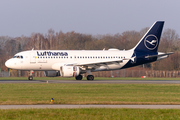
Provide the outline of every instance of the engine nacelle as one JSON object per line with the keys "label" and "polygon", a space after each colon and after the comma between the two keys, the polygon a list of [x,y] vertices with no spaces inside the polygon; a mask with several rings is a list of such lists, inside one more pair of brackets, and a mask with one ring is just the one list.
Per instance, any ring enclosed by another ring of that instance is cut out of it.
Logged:
{"label": "engine nacelle", "polygon": [[45,76],[48,77],[53,77],[60,76],[60,71],[44,71]]}
{"label": "engine nacelle", "polygon": [[60,68],[61,76],[64,77],[75,77],[79,75],[80,73],[80,68],[76,66],[63,66],[61,67]]}

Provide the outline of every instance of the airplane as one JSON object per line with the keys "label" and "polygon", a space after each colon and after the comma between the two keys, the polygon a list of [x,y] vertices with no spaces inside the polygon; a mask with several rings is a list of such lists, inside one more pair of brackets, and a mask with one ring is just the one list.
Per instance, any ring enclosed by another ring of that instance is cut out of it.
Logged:
{"label": "airplane", "polygon": [[137,44],[135,47],[129,50],[121,50],[113,48],[106,50],[105,49],[101,50],[35,50],[23,51],[18,53],[14,55],[14,57],[10,59],[5,62],[6,67],[13,69],[30,71],[28,79],[33,81],[33,71],[44,71],[46,77],[52,77],[61,76],[64,77],[75,77],[76,80],[82,80],[83,76],[81,75],[88,72],[87,80],[94,80],[94,76],[90,72],[103,71],[107,71],[123,69],[135,66],[152,62],[166,58],[174,52],[165,53],[161,52],[157,52],[160,41],[162,30],[164,25],[164,21],[156,21],[150,28]]}

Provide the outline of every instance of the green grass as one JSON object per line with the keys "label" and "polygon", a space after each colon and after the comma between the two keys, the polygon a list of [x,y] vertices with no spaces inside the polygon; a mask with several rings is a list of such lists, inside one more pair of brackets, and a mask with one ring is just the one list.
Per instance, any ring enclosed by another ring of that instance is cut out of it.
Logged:
{"label": "green grass", "polygon": [[30,109],[10,110],[0,110],[0,119],[2,120],[13,119],[17,120],[21,119],[32,120],[40,120],[38,119],[49,120],[55,119],[62,120],[176,120],[180,119],[180,110],[174,109],[168,109],[164,110],[160,109],[101,109],[103,108],[99,109],[91,108],[93,109]]}
{"label": "green grass", "polygon": [[[95,80],[180,80],[180,78],[144,78],[138,77],[140,78],[136,77],[113,77],[115,78],[109,77],[95,77]],[[57,77],[35,77],[32,79],[37,80],[75,80],[75,78],[73,77],[69,78]],[[28,77],[0,77],[0,80],[28,80]],[[84,76],[83,80],[87,80]]]}
{"label": "green grass", "polygon": [[14,84],[8,83],[10,84],[0,84],[0,104],[51,104],[50,101],[51,98],[54,98],[54,104],[180,104],[180,84],[52,84],[46,83],[32,84],[24,83],[20,84],[16,83]]}

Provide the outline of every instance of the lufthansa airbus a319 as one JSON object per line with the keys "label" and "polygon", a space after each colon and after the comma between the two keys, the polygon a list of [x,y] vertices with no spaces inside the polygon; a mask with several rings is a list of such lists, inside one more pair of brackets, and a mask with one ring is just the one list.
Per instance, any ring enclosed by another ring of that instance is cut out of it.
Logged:
{"label": "lufthansa airbus a319", "polygon": [[152,62],[163,59],[168,57],[173,52],[167,53],[157,52],[164,23],[164,21],[156,21],[152,26],[142,38],[135,47],[129,50],[120,50],[116,49],[102,50],[33,50],[25,51],[17,53],[14,57],[6,61],[5,65],[9,68],[19,70],[26,70],[30,72],[28,79],[33,81],[33,74],[32,76],[33,71],[44,71],[46,76],[49,77],[61,76],[64,77],[75,77],[76,80],[82,80],[82,74],[88,73],[87,80],[94,80],[94,76],[90,72],[100,71],[104,71],[115,70],[123,69],[139,65]]}

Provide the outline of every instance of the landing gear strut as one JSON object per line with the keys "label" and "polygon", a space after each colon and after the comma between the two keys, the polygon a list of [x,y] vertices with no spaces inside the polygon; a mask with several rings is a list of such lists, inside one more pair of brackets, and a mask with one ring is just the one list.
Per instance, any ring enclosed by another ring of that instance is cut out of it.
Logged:
{"label": "landing gear strut", "polygon": [[28,81],[29,80],[33,80],[33,76],[32,75],[34,72],[32,69],[29,73]]}
{"label": "landing gear strut", "polygon": [[82,75],[79,75],[75,77],[77,81],[78,80],[82,80],[83,76],[82,78]]}
{"label": "landing gear strut", "polygon": [[87,78],[87,80],[94,80],[94,76],[92,75],[88,75]]}

